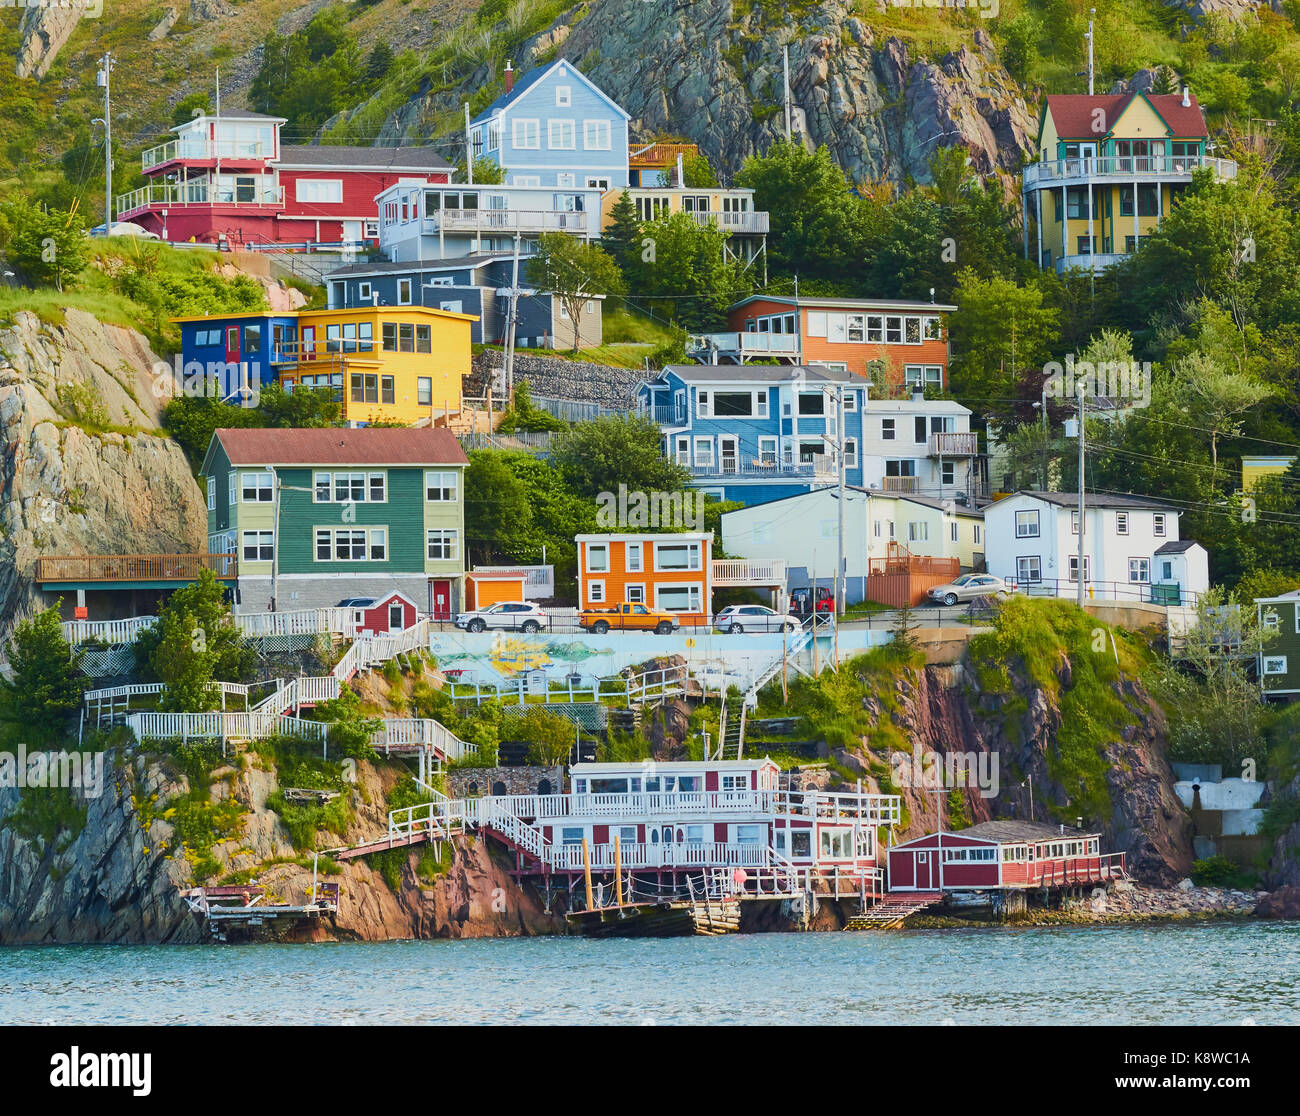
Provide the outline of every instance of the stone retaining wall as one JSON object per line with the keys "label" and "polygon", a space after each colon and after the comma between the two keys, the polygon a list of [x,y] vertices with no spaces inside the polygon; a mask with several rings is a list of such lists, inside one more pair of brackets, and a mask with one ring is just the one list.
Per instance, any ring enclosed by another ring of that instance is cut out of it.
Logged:
{"label": "stone retaining wall", "polygon": [[[594,363],[531,355],[516,351],[514,366],[516,380],[527,380],[532,395],[591,403],[615,409],[629,408],[633,403],[636,386],[647,376],[643,369],[628,369]],[[477,396],[483,394],[491,369],[503,367],[504,353],[488,350],[476,354],[472,361],[472,371],[463,378],[465,394]]]}

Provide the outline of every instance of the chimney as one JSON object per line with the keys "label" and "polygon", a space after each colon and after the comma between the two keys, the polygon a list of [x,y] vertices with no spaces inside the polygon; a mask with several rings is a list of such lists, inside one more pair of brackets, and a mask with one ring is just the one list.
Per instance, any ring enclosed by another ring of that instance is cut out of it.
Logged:
{"label": "chimney", "polygon": [[1190,107],[1191,103],[1190,98],[1190,90],[1188,86],[1184,86],[1182,93],[1182,101],[1181,103],[1183,107]]}
{"label": "chimney", "polygon": [[677,155],[676,165],[677,175],[677,184],[679,188],[684,188],[684,157],[683,153],[679,151]]}
{"label": "chimney", "polygon": [[504,74],[504,78],[505,94],[512,93],[514,81],[514,72],[512,66],[512,61],[508,59],[506,63]]}

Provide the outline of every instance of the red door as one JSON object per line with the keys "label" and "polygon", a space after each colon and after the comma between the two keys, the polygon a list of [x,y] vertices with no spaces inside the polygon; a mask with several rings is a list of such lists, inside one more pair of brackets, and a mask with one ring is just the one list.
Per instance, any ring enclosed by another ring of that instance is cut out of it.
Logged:
{"label": "red door", "polygon": [[915,854],[915,885],[917,890],[926,891],[933,889],[932,878],[932,867],[938,854],[937,850],[918,850]]}
{"label": "red door", "polygon": [[433,583],[433,600],[432,614],[435,620],[451,620],[451,582],[444,580],[438,580]]}
{"label": "red door", "polygon": [[226,330],[226,363],[238,364],[240,360],[240,330],[238,326],[229,326]]}

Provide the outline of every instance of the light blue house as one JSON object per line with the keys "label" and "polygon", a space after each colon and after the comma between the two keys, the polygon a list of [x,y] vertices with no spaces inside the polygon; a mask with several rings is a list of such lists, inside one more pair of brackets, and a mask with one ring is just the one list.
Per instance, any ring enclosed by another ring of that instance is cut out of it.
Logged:
{"label": "light blue house", "polygon": [[491,159],[504,169],[506,185],[567,189],[590,187],[606,190],[626,187],[629,183],[628,140],[628,114],[564,58],[529,72],[516,83],[509,62],[505,74],[505,92],[471,122],[470,141],[476,158]]}
{"label": "light blue house", "polygon": [[838,481],[842,392],[845,480],[849,485],[862,485],[862,413],[867,390],[864,380],[849,373],[822,367],[762,365],[671,365],[638,389],[638,406],[663,429],[665,453],[692,472],[692,486],[720,499],[755,504],[801,493]]}

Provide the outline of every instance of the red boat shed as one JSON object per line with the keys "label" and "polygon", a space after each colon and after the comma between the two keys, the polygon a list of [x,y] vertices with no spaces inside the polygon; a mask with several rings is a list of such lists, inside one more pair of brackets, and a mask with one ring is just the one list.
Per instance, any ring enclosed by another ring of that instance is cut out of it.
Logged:
{"label": "red boat shed", "polygon": [[1124,854],[1101,854],[1099,833],[1044,823],[1009,820],[985,822],[959,831],[932,833],[892,847],[888,851],[888,888],[890,893],[1027,889],[1031,887],[1059,887],[1098,883],[1124,875]]}
{"label": "red boat shed", "polygon": [[418,617],[418,610],[411,600],[399,592],[394,591],[384,596],[368,599],[368,603],[357,603],[352,605],[358,633],[387,634],[401,631],[414,625]]}

